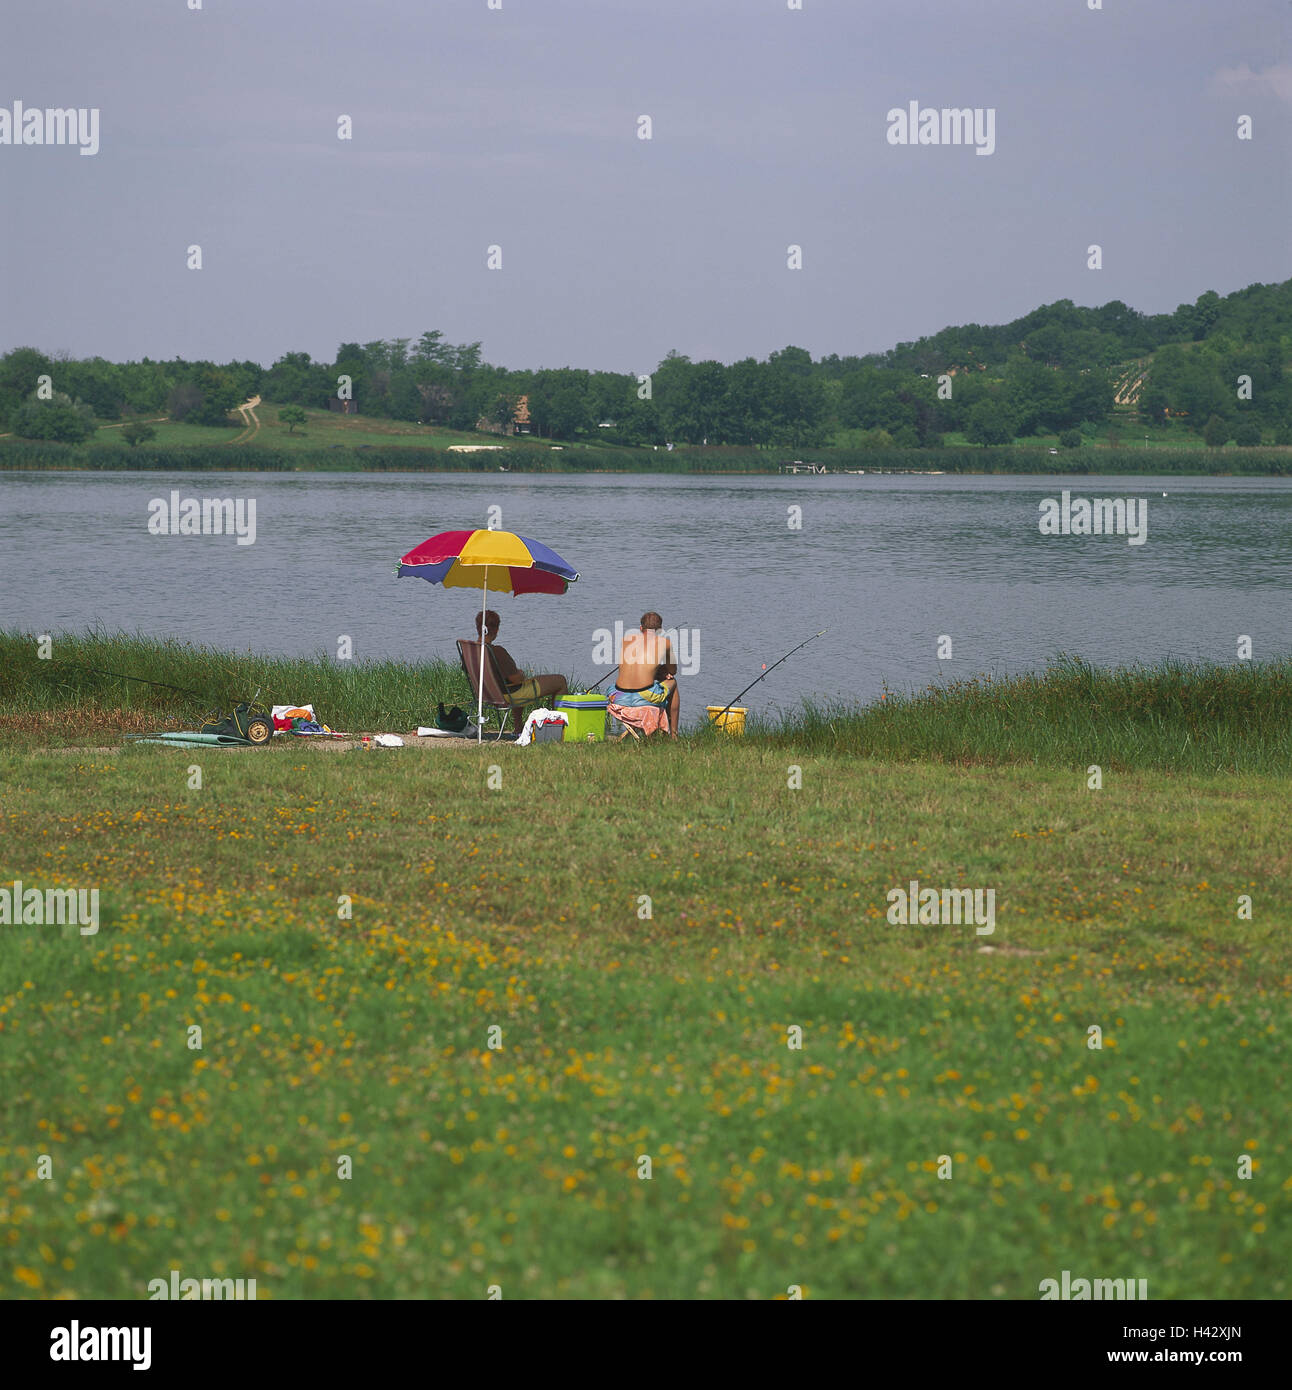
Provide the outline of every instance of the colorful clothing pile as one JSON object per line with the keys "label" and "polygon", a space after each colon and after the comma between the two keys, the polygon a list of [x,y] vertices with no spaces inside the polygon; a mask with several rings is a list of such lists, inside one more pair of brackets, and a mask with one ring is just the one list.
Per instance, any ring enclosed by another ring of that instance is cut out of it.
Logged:
{"label": "colorful clothing pile", "polygon": [[314,723],[316,717],[312,704],[299,706],[291,705],[274,705],[271,710],[275,730],[292,730],[294,720],[299,719]]}

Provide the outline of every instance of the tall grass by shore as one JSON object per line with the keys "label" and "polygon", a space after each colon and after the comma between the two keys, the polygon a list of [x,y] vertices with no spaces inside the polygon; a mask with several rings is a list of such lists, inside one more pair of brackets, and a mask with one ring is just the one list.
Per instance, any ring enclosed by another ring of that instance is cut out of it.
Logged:
{"label": "tall grass by shore", "polygon": [[772,741],[789,746],[894,760],[929,759],[955,763],[1030,763],[1116,770],[1136,768],[1202,772],[1262,772],[1282,774],[1292,770],[1292,660],[1224,665],[1167,661],[1149,666],[1104,670],[1076,657],[1062,656],[1043,672],[1002,678],[983,676],[936,685],[912,694],[888,692],[878,701],[865,706],[808,701],[763,734]]}
{"label": "tall grass by shore", "polygon": [[260,690],[260,704],[304,702],[313,704],[318,717],[337,730],[407,728],[434,720],[437,699],[465,706],[471,695],[459,666],[438,660],[418,663],[337,661],[323,654],[299,658],[222,651],[200,644],[128,634],[53,634],[49,659],[39,657],[36,635],[0,631],[0,727],[72,737],[80,731],[188,726],[215,712],[223,713]]}
{"label": "tall grass by shore", "polygon": [[[746,741],[821,753],[969,764],[1027,763],[1082,768],[1285,773],[1292,769],[1292,660],[1222,666],[1169,661],[1149,666],[1104,671],[1078,658],[1061,657],[1043,672],[1002,678],[981,675],[908,694],[890,692],[870,704],[808,700],[778,721],[752,719]],[[223,651],[198,644],[129,634],[53,634],[49,659],[40,659],[35,635],[0,631],[0,728],[70,741],[90,732],[186,726],[260,692],[262,704],[308,701],[331,727],[351,732],[410,728],[433,719],[437,701],[470,705],[474,698],[458,665],[445,662],[345,662],[327,656],[291,657]],[[702,727],[700,736],[727,738]]]}
{"label": "tall grass by shore", "polygon": [[954,474],[1211,476],[1215,475],[1292,476],[1292,450],[1269,448],[1140,448],[1090,447],[1051,453],[1043,446],[986,448],[963,446],[923,449],[853,449],[802,446],[771,449],[689,448],[669,452],[647,448],[599,448],[580,445],[546,448],[529,443],[502,452],[452,453],[443,448],[392,445],[367,447],[284,448],[256,445],[228,447],[226,443],[185,446],[74,445],[0,438],[0,471],[74,470],[188,472],[497,472],[501,464],[510,472],[562,473],[775,474],[786,461],[816,462],[832,470],[944,472]]}

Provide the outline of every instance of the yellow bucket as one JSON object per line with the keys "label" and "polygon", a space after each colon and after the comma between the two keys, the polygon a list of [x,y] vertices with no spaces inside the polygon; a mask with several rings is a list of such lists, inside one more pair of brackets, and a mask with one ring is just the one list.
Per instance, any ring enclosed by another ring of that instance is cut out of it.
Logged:
{"label": "yellow bucket", "polygon": [[724,732],[730,735],[744,735],[746,707],[734,706],[727,708],[719,706],[707,706],[707,711],[711,722],[722,728]]}

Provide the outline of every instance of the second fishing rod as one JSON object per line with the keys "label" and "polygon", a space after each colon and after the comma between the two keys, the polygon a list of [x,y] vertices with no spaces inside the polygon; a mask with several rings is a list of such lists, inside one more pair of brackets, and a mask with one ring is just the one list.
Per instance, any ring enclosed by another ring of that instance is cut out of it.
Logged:
{"label": "second fishing rod", "polygon": [[726,715],[744,695],[775,669],[811,642],[824,635],[829,629],[823,629],[808,638],[769,666],[765,666],[761,673],[738,694],[715,716],[711,716],[711,723],[721,728]]}
{"label": "second fishing rod", "polygon": [[[720,727],[726,715],[744,695],[774,670],[816,639],[824,635],[829,629],[822,629],[806,639],[770,665],[765,666],[759,675],[738,693],[711,722]],[[590,688],[589,694],[603,683],[619,667],[615,667],[600,678],[596,684]]]}

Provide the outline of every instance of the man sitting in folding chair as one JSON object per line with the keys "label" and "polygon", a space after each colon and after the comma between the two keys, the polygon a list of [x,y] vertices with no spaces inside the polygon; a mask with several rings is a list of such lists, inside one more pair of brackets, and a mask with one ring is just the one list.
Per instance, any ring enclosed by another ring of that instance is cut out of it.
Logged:
{"label": "man sitting in folding chair", "polygon": [[662,632],[662,617],[653,611],[642,615],[639,632],[625,632],[615,689],[610,698],[609,713],[624,729],[621,739],[631,734],[636,739],[662,730],[677,738],[680,702],[676,678],[677,664],[671,641]]}
{"label": "man sitting in folding chair", "polygon": [[[568,688],[565,678],[558,674],[543,674],[526,678],[506,649],[495,643],[500,625],[499,615],[492,609],[484,613],[484,644],[492,655],[503,684],[503,690],[490,693],[490,666],[485,667],[485,701],[497,708],[508,706],[512,709],[513,731],[517,737],[522,732],[524,707],[545,700],[550,701],[566,693]],[[465,649],[475,647],[478,654],[482,614],[476,613],[475,620],[478,637],[476,643],[458,642],[465,664],[466,656]]]}

